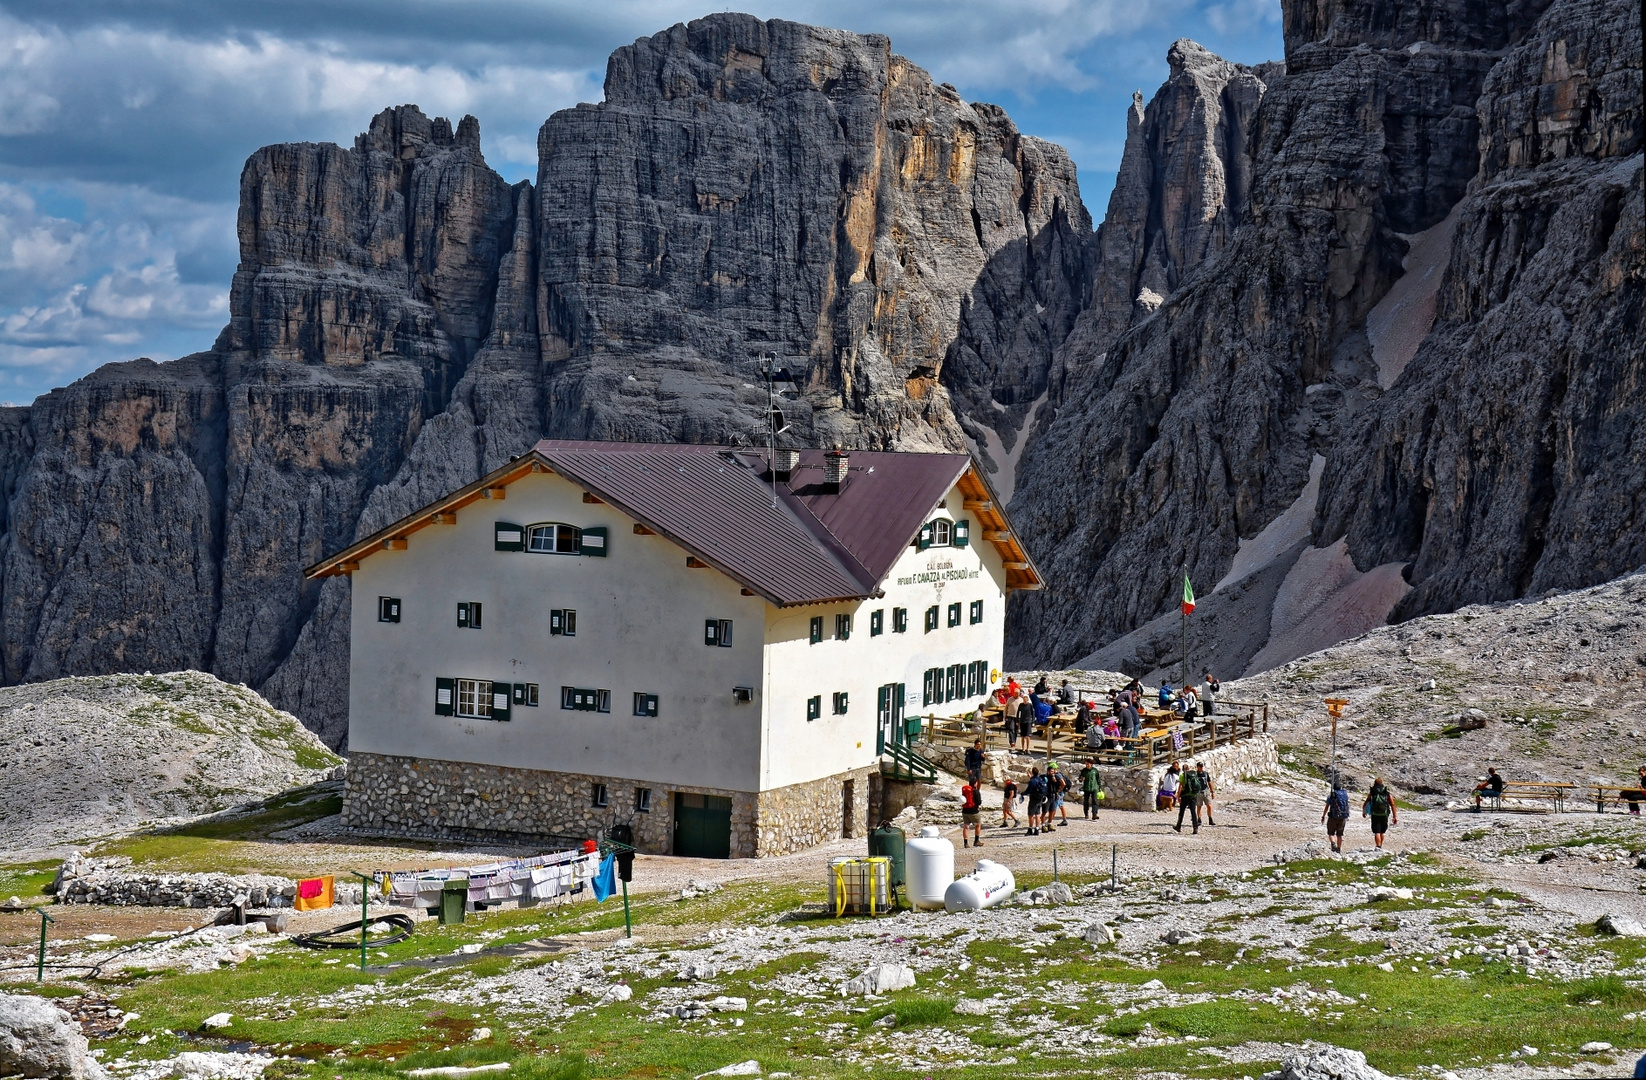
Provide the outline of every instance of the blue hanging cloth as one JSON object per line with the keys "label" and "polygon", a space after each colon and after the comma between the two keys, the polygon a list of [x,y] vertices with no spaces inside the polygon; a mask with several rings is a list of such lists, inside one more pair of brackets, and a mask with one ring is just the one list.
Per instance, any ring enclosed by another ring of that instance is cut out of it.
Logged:
{"label": "blue hanging cloth", "polygon": [[596,874],[593,879],[593,888],[596,901],[601,902],[608,898],[616,891],[615,862],[615,854],[607,854],[602,860]]}

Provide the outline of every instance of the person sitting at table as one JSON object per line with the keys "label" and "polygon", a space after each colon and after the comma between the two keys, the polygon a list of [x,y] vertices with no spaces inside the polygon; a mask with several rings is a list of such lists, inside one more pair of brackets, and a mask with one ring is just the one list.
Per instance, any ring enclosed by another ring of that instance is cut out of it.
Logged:
{"label": "person sitting at table", "polygon": [[1064,679],[1057,693],[1057,700],[1060,705],[1067,706],[1072,706],[1076,704],[1076,695],[1070,684],[1070,680]]}
{"label": "person sitting at table", "polygon": [[1114,717],[1110,717],[1102,724],[1102,730],[1105,737],[1104,748],[1112,748],[1116,745],[1115,740],[1121,737],[1122,729],[1120,720]]}
{"label": "person sitting at table", "polygon": [[1158,691],[1158,707],[1161,709],[1168,709],[1173,701],[1173,689],[1169,681],[1163,678]]}
{"label": "person sitting at table", "polygon": [[1077,734],[1084,734],[1093,723],[1094,719],[1094,713],[1089,702],[1081,700],[1074,719],[1074,729]]}
{"label": "person sitting at table", "polygon": [[1038,679],[1034,687],[1034,693],[1040,697],[1044,697],[1048,695],[1050,691],[1049,684],[1046,679],[1045,675],[1041,675]]}
{"label": "person sitting at table", "polygon": [[1098,750],[1106,748],[1105,726],[1097,723],[1091,723],[1086,728],[1084,734],[1084,742],[1087,750]]}
{"label": "person sitting at table", "polygon": [[1505,782],[1495,769],[1489,767],[1488,776],[1482,777],[1474,790],[1475,798],[1475,811],[1480,811],[1483,796],[1501,800]]}

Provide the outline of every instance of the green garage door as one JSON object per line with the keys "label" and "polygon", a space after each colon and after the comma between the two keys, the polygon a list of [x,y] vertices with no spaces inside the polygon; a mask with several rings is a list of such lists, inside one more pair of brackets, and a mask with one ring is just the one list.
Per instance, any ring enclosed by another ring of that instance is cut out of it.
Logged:
{"label": "green garage door", "polygon": [[706,858],[728,858],[730,853],[730,831],[732,803],[731,798],[689,793],[676,793],[674,805],[674,854],[678,856]]}

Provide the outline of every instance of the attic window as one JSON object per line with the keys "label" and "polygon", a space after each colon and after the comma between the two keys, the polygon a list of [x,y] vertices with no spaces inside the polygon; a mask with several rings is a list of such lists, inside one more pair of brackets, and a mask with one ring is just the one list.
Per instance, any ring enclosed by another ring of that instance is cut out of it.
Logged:
{"label": "attic window", "polygon": [[945,519],[937,519],[931,522],[931,546],[949,546],[952,538],[952,523]]}
{"label": "attic window", "polygon": [[574,526],[560,523],[541,523],[529,526],[527,530],[527,550],[531,552],[565,554],[576,555],[581,553],[582,541],[582,530]]}

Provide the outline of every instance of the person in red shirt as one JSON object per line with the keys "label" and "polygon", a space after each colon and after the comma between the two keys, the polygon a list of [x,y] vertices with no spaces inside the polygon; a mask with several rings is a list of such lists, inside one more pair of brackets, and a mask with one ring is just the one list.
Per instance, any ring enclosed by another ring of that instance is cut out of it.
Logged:
{"label": "person in red shirt", "polygon": [[[980,818],[981,806],[981,792],[969,781],[961,787],[962,807],[962,831],[963,847],[972,846],[981,846]],[[973,838],[968,842],[967,835],[968,828],[971,832]]]}

